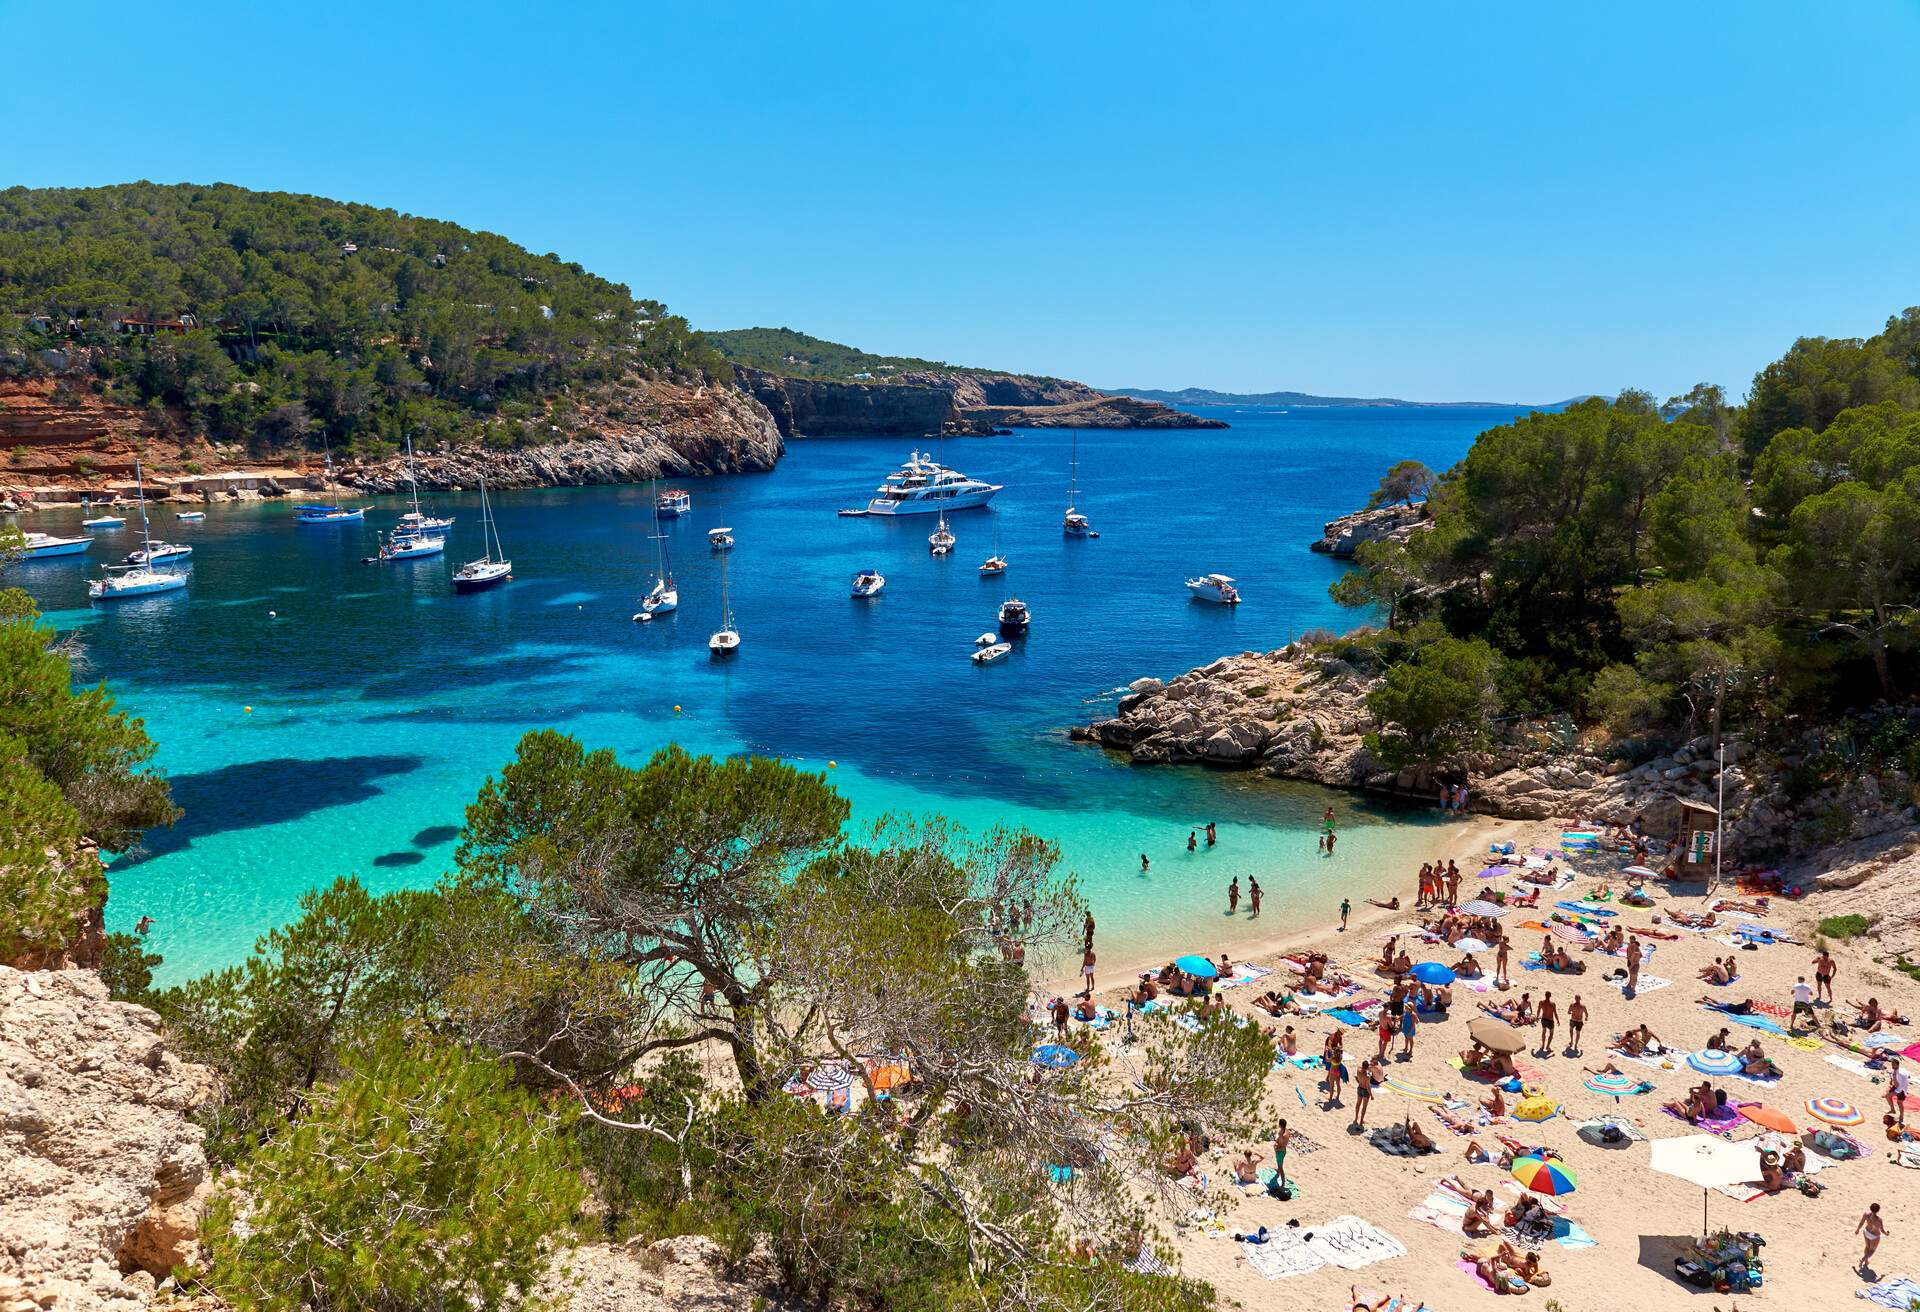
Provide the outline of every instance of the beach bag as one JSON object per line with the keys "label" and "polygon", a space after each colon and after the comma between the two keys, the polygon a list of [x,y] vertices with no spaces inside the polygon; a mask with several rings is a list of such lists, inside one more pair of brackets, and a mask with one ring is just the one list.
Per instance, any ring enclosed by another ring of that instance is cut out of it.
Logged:
{"label": "beach bag", "polygon": [[1713,1283],[1712,1275],[1698,1263],[1684,1258],[1676,1258],[1674,1262],[1674,1270],[1676,1277],[1684,1283],[1703,1289],[1710,1288]]}
{"label": "beach bag", "polygon": [[1290,1185],[1283,1185],[1277,1177],[1269,1184],[1268,1189],[1269,1195],[1283,1202],[1293,1200],[1293,1191]]}

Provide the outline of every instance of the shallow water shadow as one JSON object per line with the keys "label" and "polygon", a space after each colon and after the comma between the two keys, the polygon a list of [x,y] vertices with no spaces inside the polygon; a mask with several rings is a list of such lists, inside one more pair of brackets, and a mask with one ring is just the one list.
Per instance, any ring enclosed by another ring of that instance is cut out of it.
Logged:
{"label": "shallow water shadow", "polygon": [[395,851],[382,854],[373,858],[372,865],[376,867],[394,867],[409,866],[422,863],[427,859],[423,853],[414,851]]}
{"label": "shallow water shadow", "polygon": [[413,846],[424,849],[440,845],[458,836],[461,831],[460,827],[452,825],[440,825],[424,828],[412,837],[411,842]]}
{"label": "shallow water shadow", "polygon": [[245,762],[205,772],[173,776],[170,781],[174,803],[185,813],[172,828],[149,831],[140,850],[116,860],[111,868],[122,871],[152,858],[184,850],[196,839],[223,832],[288,823],[317,811],[367,800],[380,792],[376,780],[417,770],[427,758],[410,755],[363,755],[314,759],[282,758]]}

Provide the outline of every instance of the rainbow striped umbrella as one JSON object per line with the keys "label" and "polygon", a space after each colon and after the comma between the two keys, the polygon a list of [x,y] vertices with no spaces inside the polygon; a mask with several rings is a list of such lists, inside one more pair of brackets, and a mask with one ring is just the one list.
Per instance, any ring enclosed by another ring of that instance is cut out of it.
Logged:
{"label": "rainbow striped umbrella", "polygon": [[1610,1072],[1589,1075],[1584,1082],[1585,1087],[1594,1092],[1615,1096],[1616,1103],[1621,1096],[1642,1092],[1644,1082],[1636,1078],[1620,1073]]}
{"label": "rainbow striped umbrella", "polygon": [[1418,1100],[1436,1104],[1444,1103],[1446,1099],[1441,1091],[1413,1084],[1390,1074],[1385,1080],[1386,1086],[1404,1095]]}
{"label": "rainbow striped umbrella", "polygon": [[1571,1168],[1561,1161],[1533,1156],[1515,1158],[1511,1171],[1512,1177],[1532,1192],[1550,1195],[1563,1195],[1574,1191],[1577,1185],[1577,1178]]}
{"label": "rainbow striped umbrella", "polygon": [[1743,1070],[1744,1064],[1740,1058],[1731,1053],[1714,1049],[1707,1049],[1688,1055],[1687,1064],[1701,1073],[1713,1076],[1724,1076],[1738,1073]]}
{"label": "rainbow striped umbrella", "polygon": [[1853,1126],[1863,1124],[1865,1118],[1858,1108],[1848,1101],[1838,1098],[1811,1098],[1806,1101],[1805,1106],[1809,1114],[1817,1119],[1834,1126]]}

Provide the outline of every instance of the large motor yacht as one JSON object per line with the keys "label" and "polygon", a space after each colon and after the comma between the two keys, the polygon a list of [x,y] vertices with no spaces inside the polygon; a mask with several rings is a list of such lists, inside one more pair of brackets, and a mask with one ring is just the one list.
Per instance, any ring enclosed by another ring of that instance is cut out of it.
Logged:
{"label": "large motor yacht", "polygon": [[899,470],[888,476],[868,505],[867,512],[873,515],[896,515],[938,512],[985,506],[1002,487],[972,479],[935,461],[931,457],[916,450]]}

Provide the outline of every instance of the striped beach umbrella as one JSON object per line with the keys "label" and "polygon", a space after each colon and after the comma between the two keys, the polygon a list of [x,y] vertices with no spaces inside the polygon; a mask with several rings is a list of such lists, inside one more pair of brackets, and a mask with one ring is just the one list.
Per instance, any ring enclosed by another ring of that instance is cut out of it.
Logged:
{"label": "striped beach umbrella", "polygon": [[1828,1124],[1841,1127],[1860,1125],[1865,1119],[1863,1113],[1852,1103],[1840,1098],[1810,1098],[1804,1103],[1809,1115]]}
{"label": "striped beach umbrella", "polygon": [[1624,876],[1642,878],[1660,878],[1659,873],[1643,865],[1631,865],[1624,868],[1619,872]]}
{"label": "striped beach umbrella", "polygon": [[1743,1061],[1734,1054],[1716,1049],[1707,1049],[1688,1055],[1687,1064],[1700,1073],[1712,1076],[1724,1076],[1739,1073],[1744,1067]]}
{"label": "striped beach umbrella", "polygon": [[1385,1081],[1386,1086],[1404,1095],[1417,1100],[1440,1105],[1446,1101],[1445,1094],[1436,1089],[1427,1088],[1404,1080],[1394,1075],[1388,1075]]}
{"label": "striped beach umbrella", "polygon": [[1508,908],[1484,899],[1474,899],[1460,906],[1457,910],[1468,915],[1501,917],[1507,914]]}
{"label": "striped beach umbrella", "polygon": [[1590,1074],[1584,1082],[1586,1088],[1597,1093],[1613,1096],[1616,1100],[1625,1095],[1640,1093],[1645,1082],[1631,1076],[1616,1072]]}
{"label": "striped beach umbrella", "polygon": [[839,1062],[830,1062],[815,1068],[807,1077],[807,1084],[813,1088],[825,1092],[832,1092],[850,1087],[852,1080],[852,1075],[849,1067]]}
{"label": "striped beach umbrella", "polygon": [[1515,1159],[1510,1174],[1524,1187],[1534,1192],[1549,1195],[1561,1195],[1573,1192],[1577,1185],[1577,1177],[1570,1167],[1557,1160],[1531,1156],[1523,1156]]}
{"label": "striped beach umbrella", "polygon": [[1562,922],[1556,921],[1549,925],[1549,933],[1564,940],[1580,944],[1587,944],[1592,937],[1580,927]]}

